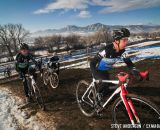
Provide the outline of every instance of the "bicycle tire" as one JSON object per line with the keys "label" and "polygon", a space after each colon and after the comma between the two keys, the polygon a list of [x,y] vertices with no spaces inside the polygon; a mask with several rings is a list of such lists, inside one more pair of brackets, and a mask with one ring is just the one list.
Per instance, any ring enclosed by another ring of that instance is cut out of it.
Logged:
{"label": "bicycle tire", "polygon": [[46,70],[47,71],[43,72],[43,81],[44,85],[48,85],[49,83],[49,72]]}
{"label": "bicycle tire", "polygon": [[[152,102],[145,98],[138,95],[130,94],[129,93],[126,97],[127,99],[131,99],[132,102],[134,106],[138,116],[140,120],[141,125],[142,127],[146,124],[156,123],[160,123],[160,112],[158,107]],[[124,122],[126,124],[131,124],[127,111],[124,108],[125,108],[123,102],[121,98],[119,97],[115,102],[112,107],[112,115],[113,123],[116,124],[123,124],[123,122]],[[119,119],[117,119],[116,111],[116,107],[117,107],[117,109],[120,113],[121,118]],[[124,107],[120,109],[122,109],[123,112],[120,112],[120,110],[117,106],[121,104],[122,102],[121,107]],[[149,110],[146,109],[150,109],[151,112],[154,112],[150,115],[147,115]],[[139,104],[142,108],[138,108]],[[120,128],[116,128],[119,130],[120,130]],[[121,115],[124,114],[124,117]],[[122,123],[122,120],[125,120],[123,121]],[[158,121],[156,122],[154,121]],[[152,116],[154,117],[151,117]]]}
{"label": "bicycle tire", "polygon": [[[94,116],[95,112],[96,112],[95,109],[94,105],[96,105],[94,103],[95,101],[90,105],[84,102],[83,101],[81,96],[83,95],[80,95],[80,89],[82,89],[82,87],[80,86],[84,85],[84,92],[81,93],[84,94],[84,93],[87,89],[89,87],[89,83],[84,80],[82,80],[80,81],[79,82],[76,89],[76,98],[78,105],[78,106],[81,111],[85,116],[90,117]],[[93,90],[91,90],[91,93],[93,97],[92,96],[92,100],[96,100],[95,94]],[[86,109],[85,107],[86,104]],[[89,110],[90,109],[92,110]]]}
{"label": "bicycle tire", "polygon": [[59,78],[57,74],[58,73],[52,73],[50,76],[50,86],[53,88],[57,88],[59,84]]}
{"label": "bicycle tire", "polygon": [[42,97],[41,93],[37,85],[35,83],[34,86],[35,89],[33,89],[35,98],[38,105],[39,105],[40,109],[44,111],[45,110],[45,106],[44,101]]}

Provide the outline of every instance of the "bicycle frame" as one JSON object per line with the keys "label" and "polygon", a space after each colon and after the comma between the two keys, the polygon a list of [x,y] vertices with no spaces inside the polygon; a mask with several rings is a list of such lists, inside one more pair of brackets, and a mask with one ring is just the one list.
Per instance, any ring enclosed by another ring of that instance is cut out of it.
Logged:
{"label": "bicycle frame", "polygon": [[47,66],[47,70],[46,70],[48,74],[48,78],[47,76],[48,79],[52,73],[56,73],[57,69],[49,68],[51,67]]}
{"label": "bicycle frame", "polygon": [[[133,119],[133,115],[134,116],[138,124],[139,122],[140,124],[140,121],[137,115],[131,100],[127,100],[126,96],[128,93],[128,91],[126,90],[128,83],[122,83],[113,93],[102,106],[102,109],[100,111],[104,108],[105,108],[108,103],[113,99],[113,97],[119,93],[120,93],[120,96],[123,102],[126,109],[131,122],[131,124],[133,124],[134,126],[135,123]],[[90,88],[95,87],[95,83],[103,82],[104,83],[111,83],[117,85],[121,82],[118,80],[97,80],[93,79],[92,83],[89,86],[85,92],[82,97],[82,101],[83,101],[88,104],[91,105],[90,103],[84,100],[84,98],[88,91],[90,90],[92,89]],[[88,97],[88,98],[91,102],[92,104],[93,102],[90,98],[91,91],[90,91],[87,97]]]}
{"label": "bicycle frame", "polygon": [[[34,93],[35,91],[35,87],[33,86],[37,83],[36,82],[33,75],[30,75],[26,74],[26,78],[27,76],[30,80],[31,78],[31,85],[33,89]],[[30,89],[31,89],[31,88],[30,87]]]}

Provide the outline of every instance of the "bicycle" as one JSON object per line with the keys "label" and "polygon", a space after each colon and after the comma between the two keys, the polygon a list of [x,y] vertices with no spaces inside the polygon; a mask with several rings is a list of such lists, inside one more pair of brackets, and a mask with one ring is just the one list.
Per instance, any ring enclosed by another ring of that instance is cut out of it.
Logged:
{"label": "bicycle", "polygon": [[59,69],[59,62],[51,62],[47,64],[47,67],[45,71],[43,71],[43,81],[45,85],[51,84],[49,85],[53,88],[57,88],[59,84],[59,75],[58,77]]}
{"label": "bicycle", "polygon": [[36,70],[35,66],[31,66],[30,68],[29,66],[28,73],[29,74],[25,74],[26,77],[28,82],[29,82],[29,78],[30,80],[30,86],[29,83],[28,84],[29,86],[29,97],[34,100],[36,100],[36,101],[39,106],[41,110],[45,110],[45,106],[44,101],[41,94],[39,87],[38,87],[36,82],[36,78],[37,74],[36,76]]}
{"label": "bicycle", "polygon": [[4,77],[7,78],[11,77],[11,68],[10,67],[6,67],[4,71]]}
{"label": "bicycle", "polygon": [[[77,86],[76,93],[76,97],[78,105],[81,111],[85,116],[92,117],[93,115],[101,113],[104,108],[108,105],[115,96],[119,94],[119,96],[114,102],[112,108],[112,119],[114,124],[133,124],[131,125],[140,124],[149,124],[153,123],[155,124],[160,122],[160,112],[156,105],[147,99],[144,98],[137,95],[131,94],[126,90],[129,85],[131,77],[130,75],[124,72],[120,72],[117,76],[119,80],[97,80],[93,78],[92,82],[90,84],[84,80],[80,81]],[[103,104],[101,103],[103,102],[99,101],[97,89],[97,84],[101,82],[106,83],[111,83],[116,85],[115,89],[109,98],[107,98]],[[149,80],[149,72],[147,71],[143,71],[145,72],[140,72],[140,77],[145,78],[147,79],[145,80]],[[121,128],[116,128],[119,129]]]}

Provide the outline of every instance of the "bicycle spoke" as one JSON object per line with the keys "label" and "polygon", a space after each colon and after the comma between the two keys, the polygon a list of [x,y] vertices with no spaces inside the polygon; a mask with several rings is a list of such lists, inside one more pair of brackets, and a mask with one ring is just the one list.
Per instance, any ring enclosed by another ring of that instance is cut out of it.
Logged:
{"label": "bicycle spoke", "polygon": [[92,116],[94,114],[95,110],[95,94],[93,92],[95,91],[92,91],[92,88],[88,88],[89,86],[87,85],[89,84],[84,81],[82,81],[80,82],[79,83],[76,90],[76,96],[78,105],[83,114],[85,114],[87,116]]}

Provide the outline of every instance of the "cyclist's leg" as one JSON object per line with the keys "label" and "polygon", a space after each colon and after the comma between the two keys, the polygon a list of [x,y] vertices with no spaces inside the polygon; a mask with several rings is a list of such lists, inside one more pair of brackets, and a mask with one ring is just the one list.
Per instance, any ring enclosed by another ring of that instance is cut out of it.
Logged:
{"label": "cyclist's leg", "polygon": [[[110,84],[108,83],[103,83],[103,82],[99,84],[99,93],[103,94],[102,95],[102,96],[106,96],[109,92],[109,88]],[[108,71],[100,71],[96,74],[98,74],[98,79],[103,80],[109,80],[109,75]]]}
{"label": "cyclist's leg", "polygon": [[98,62],[99,64],[100,59],[97,57],[93,57],[95,58],[91,59],[90,64],[90,68],[93,78],[98,79],[98,75],[97,72],[98,74],[97,67]]}
{"label": "cyclist's leg", "polygon": [[28,84],[25,74],[25,72],[20,72],[20,76],[22,80],[23,83],[24,93],[26,97],[29,97],[29,91]]}
{"label": "cyclist's leg", "polygon": [[[109,79],[109,75],[107,71],[101,71],[97,70],[97,65],[99,62],[99,58],[95,57],[91,60],[90,65],[90,67],[92,74],[93,77],[98,80],[102,80]],[[107,95],[105,94],[109,91],[107,91],[108,87],[108,84],[104,83],[101,83],[97,84],[97,90],[98,94],[97,92],[98,98],[100,101],[101,99],[103,96],[103,95]]]}
{"label": "cyclist's leg", "polygon": [[[91,59],[90,65],[90,69],[93,77],[98,80],[102,80],[109,79],[109,73],[106,71],[101,71],[97,70],[97,64],[98,64],[100,60],[99,57],[93,57],[95,58]],[[108,88],[108,84],[104,83],[99,83],[98,86],[98,91],[100,92],[104,91],[105,93],[107,88]]]}

